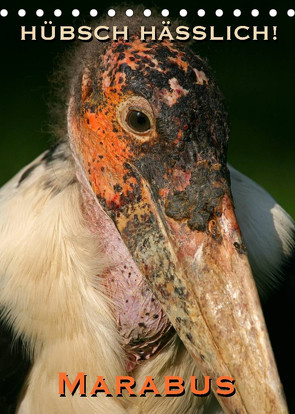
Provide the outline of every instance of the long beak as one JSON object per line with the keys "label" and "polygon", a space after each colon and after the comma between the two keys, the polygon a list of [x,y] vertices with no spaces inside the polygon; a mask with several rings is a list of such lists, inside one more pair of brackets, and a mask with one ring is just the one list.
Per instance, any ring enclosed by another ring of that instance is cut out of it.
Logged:
{"label": "long beak", "polygon": [[186,220],[177,220],[167,216],[163,207],[167,201],[156,201],[146,181],[142,177],[142,200],[115,218],[118,230],[142,273],[146,278],[188,351],[192,355],[203,375],[211,376],[213,387],[218,376],[234,377],[236,393],[230,397],[222,397],[214,391],[220,404],[226,413],[269,414],[279,414],[288,412],[267,332],[257,292],[236,218],[229,190],[221,199],[216,214],[212,214],[205,231],[192,230],[188,225]]}

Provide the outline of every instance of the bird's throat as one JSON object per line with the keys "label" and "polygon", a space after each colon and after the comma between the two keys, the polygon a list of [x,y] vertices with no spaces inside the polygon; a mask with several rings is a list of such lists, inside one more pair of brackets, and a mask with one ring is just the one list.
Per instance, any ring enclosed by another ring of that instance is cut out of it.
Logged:
{"label": "bird's throat", "polygon": [[162,348],[175,333],[171,323],[143,277],[116,228],[113,222],[98,203],[91,190],[82,185],[82,207],[84,216],[90,229],[101,246],[102,252],[107,261],[104,273],[99,275],[105,294],[112,300],[112,310],[118,326],[118,330],[122,338],[122,345],[127,357],[126,371],[130,372],[135,369],[138,363],[149,359],[159,352]]}

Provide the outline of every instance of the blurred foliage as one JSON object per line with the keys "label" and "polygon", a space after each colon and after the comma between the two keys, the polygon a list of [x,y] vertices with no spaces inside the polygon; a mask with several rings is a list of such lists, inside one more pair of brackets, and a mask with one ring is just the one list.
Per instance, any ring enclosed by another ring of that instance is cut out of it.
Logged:
{"label": "blurred foliage", "polygon": [[[214,25],[219,35],[225,34],[225,25],[245,25],[249,26],[278,25],[278,39],[274,41],[215,41],[193,42],[193,48],[203,57],[207,57],[225,97],[228,107],[230,126],[229,162],[266,188],[291,215],[295,218],[295,196],[294,192],[295,164],[295,138],[293,129],[295,80],[294,19],[287,17],[286,12],[292,5],[279,7],[271,4],[260,8],[260,15],[257,19],[250,16],[250,9],[259,7],[254,3],[239,2],[238,6],[242,11],[242,17],[234,18],[231,11],[237,7],[236,2],[216,3],[197,2],[194,8],[188,2],[178,6],[166,1],[156,2],[160,10],[164,7],[171,10],[171,21],[181,8],[187,8],[189,17],[183,20],[188,25]],[[73,3],[71,8],[63,7],[58,2],[52,1],[47,7],[42,1],[42,6],[46,13],[44,18],[35,18],[35,10],[41,6],[38,2],[30,1],[30,7],[21,6],[27,9],[27,15],[24,19],[17,16],[18,5],[3,1],[0,7],[9,9],[9,17],[0,19],[1,66],[0,125],[0,185],[4,184],[9,178],[41,152],[46,149],[53,139],[48,132],[48,103],[50,87],[49,78],[61,58],[63,51],[69,47],[71,42],[51,41],[20,41],[20,24],[28,26],[42,24],[45,19],[51,19],[55,24],[80,25],[83,18],[73,19],[70,11],[77,6],[81,11],[81,16],[85,16],[92,7],[82,7],[80,2]],[[267,15],[272,6],[280,11],[278,17],[272,18]],[[225,17],[219,18],[215,17],[214,12],[216,8],[223,8]],[[63,9],[63,16],[58,19],[53,16],[55,7]],[[206,17],[198,18],[196,13],[199,8],[206,9]],[[155,3],[150,1],[144,1],[145,6],[150,7]],[[105,10],[99,9],[99,17]],[[110,6],[106,2],[104,9]]]}

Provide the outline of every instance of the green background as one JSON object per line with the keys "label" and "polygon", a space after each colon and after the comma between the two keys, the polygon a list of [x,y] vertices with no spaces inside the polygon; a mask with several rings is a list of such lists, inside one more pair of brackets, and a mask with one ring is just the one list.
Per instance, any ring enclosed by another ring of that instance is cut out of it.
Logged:
{"label": "green background", "polygon": [[[295,218],[295,198],[294,191],[295,165],[294,161],[295,155],[294,119],[295,65],[294,47],[295,37],[295,19],[287,16],[286,11],[294,6],[293,2],[276,4],[269,2],[266,7],[262,2],[245,3],[241,2],[197,2],[195,6],[182,0],[181,6],[167,2],[156,2],[160,10],[164,7],[171,11],[170,21],[176,16],[181,8],[188,9],[188,17],[180,20],[189,25],[214,25],[218,34],[225,34],[225,25],[246,25],[251,26],[276,25],[278,37],[277,41],[212,41],[194,42],[193,47],[203,57],[207,57],[225,97],[229,112],[230,128],[229,161],[235,167],[252,178],[267,189],[290,214]],[[63,51],[71,47],[71,42],[51,41],[20,41],[20,26],[42,25],[45,20],[52,20],[54,24],[80,25],[91,9],[96,7],[102,17],[109,5],[92,2],[72,2],[70,8],[62,2],[30,2],[30,7],[24,0],[19,8],[25,8],[28,14],[24,19],[17,16],[18,4],[2,1],[0,8],[8,8],[9,16],[5,18],[0,17],[0,44],[1,48],[0,81],[0,185],[2,185],[21,168],[49,146],[54,139],[48,132],[48,104],[50,88],[49,78],[61,59]],[[81,12],[81,18],[75,19],[70,15],[73,8],[78,8]],[[35,16],[36,7],[44,9],[45,14],[42,19]],[[242,9],[242,16],[238,18],[233,17],[232,12],[236,7]],[[60,19],[53,16],[53,11],[59,7],[64,13]],[[261,15],[257,18],[251,17],[250,12],[253,8],[258,8]],[[269,17],[268,12],[273,7],[278,10],[278,16],[274,18]],[[196,13],[199,8],[206,9],[206,16],[200,19]],[[223,8],[224,16],[220,18],[215,17],[214,12],[218,8]],[[147,0],[143,5],[150,7],[154,4]]]}

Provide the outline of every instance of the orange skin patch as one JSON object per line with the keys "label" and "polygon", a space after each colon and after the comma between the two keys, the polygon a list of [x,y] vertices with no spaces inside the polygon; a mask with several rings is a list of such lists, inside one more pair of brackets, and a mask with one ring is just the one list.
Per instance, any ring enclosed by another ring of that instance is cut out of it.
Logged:
{"label": "orange skin patch", "polygon": [[[117,73],[115,81],[116,87],[110,86],[110,82],[105,82],[107,78],[104,71],[103,84],[104,103],[95,103],[95,111],[92,110],[92,96],[88,96],[83,102],[84,112],[80,127],[79,142],[77,143],[82,154],[85,169],[88,173],[90,183],[95,194],[105,199],[107,206],[112,208],[121,207],[122,201],[121,195],[127,197],[133,190],[133,186],[137,184],[137,180],[133,177],[128,176],[129,170],[124,167],[124,163],[128,161],[133,154],[128,141],[125,136],[126,134],[117,120],[117,115],[116,110],[118,106],[125,98],[121,92],[122,86],[119,82],[119,78],[125,79],[121,73]],[[90,88],[87,81],[82,84],[82,100],[86,95],[85,88]]]}
{"label": "orange skin patch", "polygon": [[[144,58],[151,59],[150,52],[150,46],[144,43],[137,37],[131,42],[133,43],[128,43],[129,46],[132,46],[128,49],[124,49],[124,57],[120,58],[120,52],[116,49],[118,49],[118,44],[127,44],[126,42],[122,41],[117,43],[113,43],[105,55],[103,59],[105,65],[109,67],[109,72],[111,72],[114,68],[120,61],[126,63],[132,69],[137,69],[137,65],[140,60],[140,58]],[[134,55],[138,55],[135,57]]]}
{"label": "orange skin patch", "polygon": [[[120,198],[118,193],[113,193],[116,185],[118,189],[125,197],[132,189],[131,184],[137,184],[135,177],[123,178],[129,172],[123,166],[131,154],[125,140],[118,138],[118,133],[114,132],[112,124],[105,115],[105,110],[99,114],[86,112],[83,127],[86,133],[81,136],[81,146],[80,150],[82,151],[85,167],[88,172],[93,191],[105,199],[109,207],[116,205],[120,208]],[[100,133],[107,134],[107,138],[101,145],[99,138]],[[111,171],[109,166],[112,166]]]}
{"label": "orange skin patch", "polygon": [[[166,73],[167,71],[160,67],[158,61],[152,52],[159,47],[156,43],[152,44],[148,44],[141,41],[138,36],[135,36],[131,43],[121,40],[117,43],[113,43],[103,58],[103,62],[109,69],[108,74],[112,73],[114,68],[122,63],[127,64],[132,70],[137,70],[139,65],[144,62],[144,66],[149,67],[152,65],[154,69],[158,70],[159,72]],[[188,63],[181,59],[185,54],[177,49],[172,47],[171,43],[167,39],[160,43],[164,47],[168,48],[172,53],[176,53],[177,57],[174,58],[170,57],[168,59],[179,66],[182,70],[187,71]],[[124,50],[124,54],[121,56],[118,46],[123,45],[128,45],[128,48]]]}

